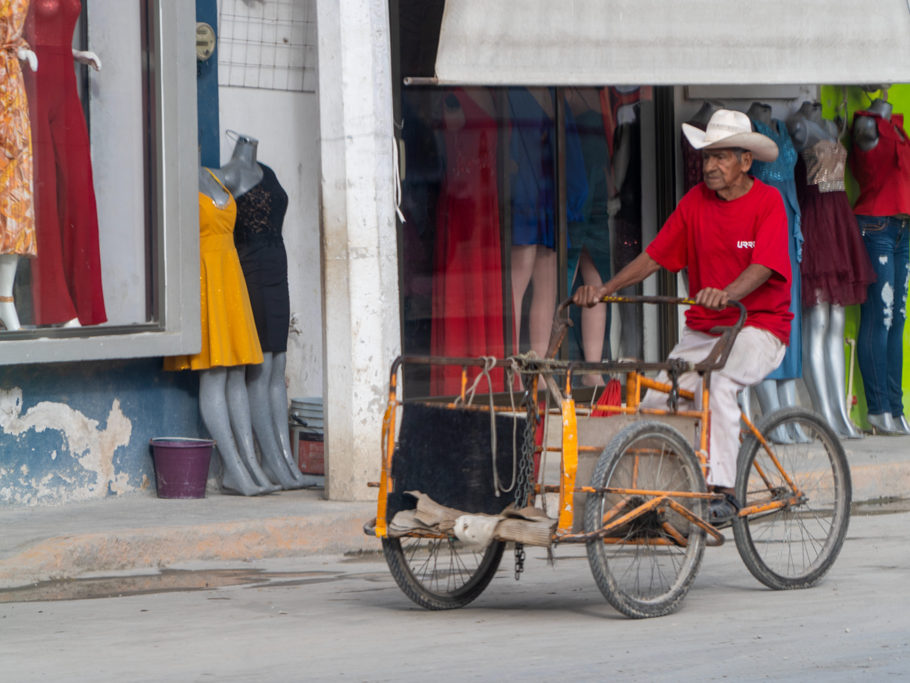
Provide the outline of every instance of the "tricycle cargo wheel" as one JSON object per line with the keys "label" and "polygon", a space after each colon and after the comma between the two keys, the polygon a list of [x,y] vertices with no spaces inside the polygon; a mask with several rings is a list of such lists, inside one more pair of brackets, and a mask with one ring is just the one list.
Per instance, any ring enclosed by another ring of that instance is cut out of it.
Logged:
{"label": "tricycle cargo wheel", "polygon": [[384,555],[394,579],[404,593],[417,604],[427,609],[438,610],[459,608],[468,604],[480,595],[490,582],[497,571],[505,546],[502,542],[494,541],[486,546],[468,545],[453,537],[435,538],[402,537],[382,539]]}

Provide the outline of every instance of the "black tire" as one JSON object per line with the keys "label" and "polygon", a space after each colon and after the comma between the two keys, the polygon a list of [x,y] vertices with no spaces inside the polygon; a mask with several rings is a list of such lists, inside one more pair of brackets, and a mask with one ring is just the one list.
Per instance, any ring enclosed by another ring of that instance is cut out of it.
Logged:
{"label": "black tire", "polygon": [[495,541],[484,547],[467,545],[452,537],[437,539],[403,537],[399,538],[386,538],[382,540],[384,556],[394,579],[403,592],[418,605],[427,609],[436,610],[460,608],[470,603],[481,594],[496,574],[506,543]]}
{"label": "black tire", "polygon": [[[852,488],[848,463],[839,439],[822,417],[800,408],[787,408],[775,412],[762,419],[756,427],[765,436],[780,428],[804,436],[798,443],[770,443],[773,452],[788,475],[804,496],[800,504],[733,520],[733,530],[737,549],[749,571],[762,583],[773,589],[790,589],[811,587],[828,571],[841,549],[849,522]],[[790,497],[791,490],[760,442],[751,433],[742,444],[738,457],[736,491],[738,502],[745,507]]]}
{"label": "black tire", "polygon": [[[665,509],[644,514],[615,531],[611,539],[587,541],[589,563],[597,585],[609,603],[621,613],[634,618],[663,616],[676,610],[688,591],[700,565],[705,546],[705,531],[671,510]],[[691,446],[674,427],[655,421],[644,421],[631,424],[618,433],[600,455],[592,479],[591,486],[705,493],[706,488],[701,468]],[[630,510],[645,502],[645,498],[604,493],[588,495],[585,505],[585,532],[602,530],[604,514],[627,499],[626,506]],[[705,519],[707,506],[705,499],[677,498],[676,501],[701,518]],[[685,545],[677,544],[663,526],[666,521],[688,540]]]}

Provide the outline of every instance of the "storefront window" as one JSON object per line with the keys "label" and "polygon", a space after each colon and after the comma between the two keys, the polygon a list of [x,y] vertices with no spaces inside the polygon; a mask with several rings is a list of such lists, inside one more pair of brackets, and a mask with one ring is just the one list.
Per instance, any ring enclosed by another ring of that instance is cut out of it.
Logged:
{"label": "storefront window", "polygon": [[[406,354],[463,357],[533,352],[544,356],[557,303],[581,284],[600,284],[641,252],[642,233],[641,103],[651,98],[648,88],[412,88],[402,90],[401,108],[404,161],[401,235],[403,347]],[[613,316],[606,306],[579,313],[565,352],[569,357],[593,360],[642,354],[640,312],[628,306]],[[460,378],[456,370],[417,368],[406,379],[406,392],[447,396],[458,392]],[[494,376],[495,389],[504,389],[502,376]]]}
{"label": "storefront window", "polygon": [[[172,48],[194,28],[192,12],[167,7],[155,0],[126,3],[93,3],[14,0],[0,22],[5,44],[16,47],[1,54],[5,121],[0,131],[7,154],[0,225],[0,363],[85,357],[78,341],[109,335],[175,331],[183,326],[183,313],[165,306],[164,285],[169,278],[179,279],[191,256],[168,259],[168,238],[178,250],[178,216],[185,212],[173,190],[182,172],[195,168],[196,148],[174,150],[179,122],[192,122],[196,112],[168,106],[190,84],[193,73],[192,46]],[[42,353],[40,347],[58,340],[75,346],[69,351]],[[115,355],[154,355],[154,344]],[[163,78],[180,73],[165,89]],[[40,346],[21,343],[40,339]],[[168,174],[161,173],[169,156]]]}

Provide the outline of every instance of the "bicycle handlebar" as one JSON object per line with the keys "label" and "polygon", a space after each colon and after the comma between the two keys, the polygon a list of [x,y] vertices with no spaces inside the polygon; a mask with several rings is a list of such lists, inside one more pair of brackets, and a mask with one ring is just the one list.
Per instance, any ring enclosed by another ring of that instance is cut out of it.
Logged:
{"label": "bicycle handlebar", "polygon": [[[709,355],[701,362],[695,365],[694,370],[701,371],[718,369],[723,367],[732,348],[733,341],[746,321],[746,309],[740,301],[730,299],[727,303],[727,307],[738,308],[738,318],[734,326],[713,328],[721,333],[719,341]],[[563,341],[570,324],[567,309],[575,302],[570,298],[560,303],[555,314],[546,358],[554,358]],[[693,298],[649,295],[637,296],[605,296],[601,298],[601,303],[648,303],[678,305],[698,305]]]}

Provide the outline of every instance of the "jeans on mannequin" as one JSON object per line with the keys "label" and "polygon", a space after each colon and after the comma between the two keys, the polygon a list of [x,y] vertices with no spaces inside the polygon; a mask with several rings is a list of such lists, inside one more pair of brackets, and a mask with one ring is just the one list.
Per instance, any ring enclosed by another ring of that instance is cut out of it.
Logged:
{"label": "jeans on mannequin", "polygon": [[870,421],[887,413],[899,424],[903,417],[902,389],[903,335],[906,318],[906,305],[910,275],[910,219],[898,217],[876,217],[858,215],[857,219],[865,245],[877,277],[876,281],[869,285],[866,301],[861,305],[861,316],[857,340],[859,365],[863,380]]}

